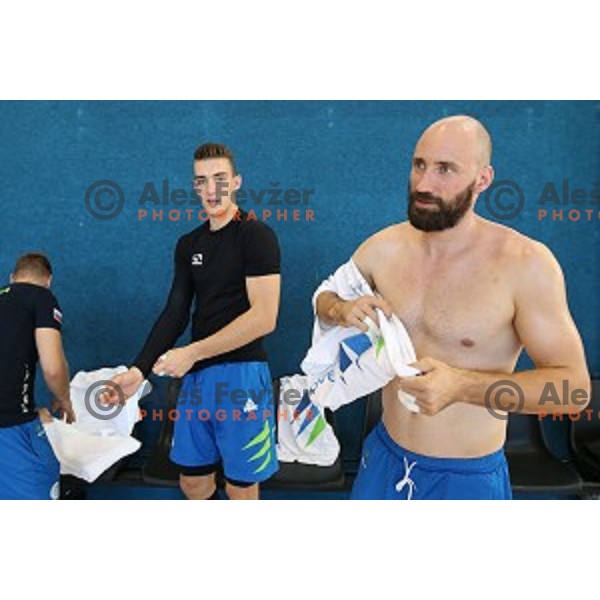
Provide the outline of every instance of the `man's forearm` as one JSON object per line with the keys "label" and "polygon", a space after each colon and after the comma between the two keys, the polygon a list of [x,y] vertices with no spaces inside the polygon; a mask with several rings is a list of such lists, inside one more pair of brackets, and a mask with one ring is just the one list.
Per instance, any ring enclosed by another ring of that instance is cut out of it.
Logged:
{"label": "man's forearm", "polygon": [[145,379],[151,370],[154,363],[159,356],[173,346],[185,329],[189,320],[189,312],[185,306],[172,305],[167,305],[155,323],[142,349],[130,367],[137,369]]}
{"label": "man's forearm", "polygon": [[61,403],[66,403],[70,402],[70,387],[69,370],[66,361],[60,369],[53,373],[44,373],[44,379],[48,388],[56,399]]}
{"label": "man's forearm", "polygon": [[541,413],[552,414],[582,411],[590,400],[590,379],[586,369],[567,367],[544,367],[532,370],[509,374],[472,371],[459,369],[463,382],[459,389],[459,397],[455,400],[499,410],[506,410],[510,412],[521,412],[526,414]]}
{"label": "man's forearm", "polygon": [[196,360],[203,360],[234,350],[270,333],[275,329],[275,323],[276,319],[254,308],[251,308],[214,334],[190,345]]}

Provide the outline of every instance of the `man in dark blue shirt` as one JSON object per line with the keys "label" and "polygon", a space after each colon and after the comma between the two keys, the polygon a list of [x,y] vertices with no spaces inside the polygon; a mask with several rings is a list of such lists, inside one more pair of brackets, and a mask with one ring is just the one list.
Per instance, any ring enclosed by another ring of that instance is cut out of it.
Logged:
{"label": "man in dark blue shirt", "polygon": [[[216,496],[215,473],[221,462],[227,482],[226,491],[231,499],[258,499],[258,484],[271,476],[278,468],[275,447],[274,414],[271,379],[261,339],[274,330],[278,313],[280,289],[280,251],[275,233],[264,223],[252,220],[235,203],[235,193],[242,184],[231,151],[219,144],[206,144],[197,148],[194,158],[194,185],[209,219],[204,224],[180,238],[176,246],[174,279],[166,306],[156,322],[141,352],[128,372],[113,379],[127,398],[137,389],[151,369],[155,374],[184,378],[177,406],[171,460],[180,466],[180,486],[189,499],[208,499]],[[192,321],[192,344],[178,348],[172,348],[186,328],[194,299],[195,303]],[[108,390],[109,401],[118,401],[118,393]]]}
{"label": "man in dark blue shirt", "polygon": [[[69,393],[69,372],[63,350],[61,337],[62,315],[58,302],[50,290],[52,271],[50,263],[45,255],[32,253],[23,256],[18,260],[9,285],[0,289],[0,499],[40,499],[59,498],[59,464],[46,437],[34,399],[36,366],[39,360],[46,384],[55,397],[52,409],[61,411],[71,423],[75,419]],[[50,415],[44,411],[42,418],[49,419]]]}

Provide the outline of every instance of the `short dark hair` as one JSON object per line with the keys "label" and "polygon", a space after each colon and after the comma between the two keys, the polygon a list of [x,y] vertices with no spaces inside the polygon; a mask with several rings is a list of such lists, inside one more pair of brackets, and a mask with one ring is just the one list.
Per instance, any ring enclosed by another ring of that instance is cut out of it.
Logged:
{"label": "short dark hair", "polygon": [[194,160],[197,161],[214,158],[225,158],[229,160],[234,175],[237,175],[237,171],[233,155],[229,148],[222,144],[209,142],[201,145],[196,150],[194,154]]}
{"label": "short dark hair", "polygon": [[38,277],[47,277],[52,275],[52,266],[47,256],[41,253],[37,253],[33,252],[22,255],[17,261],[12,275],[16,275],[26,273]]}

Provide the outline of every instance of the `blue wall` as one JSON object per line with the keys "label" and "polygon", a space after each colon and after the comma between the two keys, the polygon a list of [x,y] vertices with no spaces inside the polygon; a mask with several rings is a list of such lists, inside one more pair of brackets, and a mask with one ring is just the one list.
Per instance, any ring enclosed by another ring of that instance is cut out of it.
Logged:
{"label": "blue wall", "polygon": [[[137,220],[138,201],[145,182],[169,180],[171,188],[191,189],[191,156],[197,144],[209,140],[225,142],[233,149],[247,188],[269,188],[277,181],[280,188],[315,189],[309,208],[315,211],[315,222],[270,222],[279,235],[283,253],[283,297],[278,330],[268,341],[273,374],[295,373],[309,341],[311,326],[310,298],[315,286],[373,232],[405,217],[407,177],[414,143],[425,126],[446,114],[467,113],[483,120],[494,137],[496,179],[512,179],[522,187],[526,200],[524,211],[508,224],[550,246],[565,270],[571,309],[582,334],[592,372],[600,377],[600,274],[597,260],[600,224],[597,214],[592,222],[539,221],[536,215],[543,182],[570,179],[572,187],[590,189],[600,178],[600,102],[4,102],[0,104],[0,162],[3,212],[0,222],[0,274],[6,279],[18,255],[35,249],[49,253],[55,267],[55,290],[66,316],[65,343],[72,371],[127,362],[134,357],[161,307],[171,283],[173,244],[180,235],[196,227],[198,222]],[[101,221],[91,217],[84,204],[85,189],[101,178],[118,182],[127,198],[122,213],[112,220]],[[349,456],[356,454],[360,424],[360,406],[339,414]],[[482,201],[477,212],[490,216]]]}

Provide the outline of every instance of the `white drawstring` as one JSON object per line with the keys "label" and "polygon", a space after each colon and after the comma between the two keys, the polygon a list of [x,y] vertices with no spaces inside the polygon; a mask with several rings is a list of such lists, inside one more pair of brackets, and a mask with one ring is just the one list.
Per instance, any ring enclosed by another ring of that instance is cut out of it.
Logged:
{"label": "white drawstring", "polygon": [[403,478],[397,483],[395,488],[397,492],[401,492],[408,483],[408,495],[407,500],[412,500],[413,490],[417,489],[416,485],[412,479],[410,479],[410,473],[417,463],[415,460],[410,466],[406,457],[403,457],[405,469],[405,473]]}

